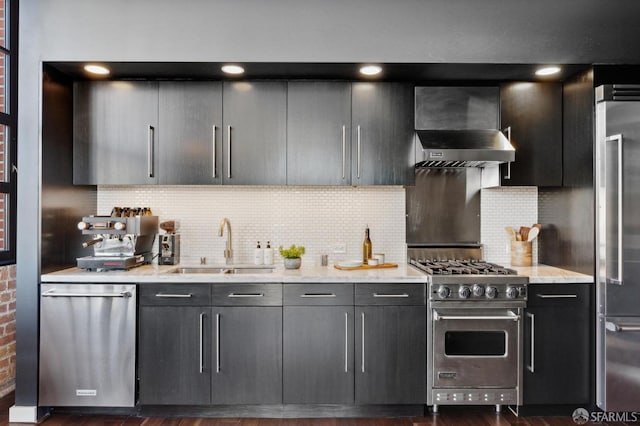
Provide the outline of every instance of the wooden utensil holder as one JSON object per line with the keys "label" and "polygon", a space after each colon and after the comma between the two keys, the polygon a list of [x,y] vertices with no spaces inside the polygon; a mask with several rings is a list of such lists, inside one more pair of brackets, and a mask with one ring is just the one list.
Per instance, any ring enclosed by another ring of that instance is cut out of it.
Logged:
{"label": "wooden utensil holder", "polygon": [[511,266],[532,266],[532,242],[526,241],[511,241]]}

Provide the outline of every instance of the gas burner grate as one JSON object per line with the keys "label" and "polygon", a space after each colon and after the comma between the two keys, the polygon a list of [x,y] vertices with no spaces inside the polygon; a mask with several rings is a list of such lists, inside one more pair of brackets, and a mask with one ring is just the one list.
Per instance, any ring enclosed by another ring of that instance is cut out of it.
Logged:
{"label": "gas burner grate", "polygon": [[469,259],[455,259],[451,260],[433,259],[410,259],[409,263],[417,267],[423,271],[431,275],[517,275],[517,271],[492,263],[483,260]]}

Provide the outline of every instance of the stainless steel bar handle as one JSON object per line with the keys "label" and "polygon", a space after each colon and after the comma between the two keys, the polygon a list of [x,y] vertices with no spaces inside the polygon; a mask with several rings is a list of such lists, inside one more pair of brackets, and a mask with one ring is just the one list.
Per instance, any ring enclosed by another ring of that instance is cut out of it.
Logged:
{"label": "stainless steel bar handle", "polygon": [[406,293],[398,294],[385,294],[373,293],[373,297],[376,298],[408,298],[409,296],[410,295]]}
{"label": "stainless steel bar handle", "polygon": [[[504,179],[509,180],[511,179],[511,162],[507,162],[507,173],[504,177]],[[503,133],[506,132],[506,135],[509,142],[511,142],[511,126],[509,126],[504,129],[503,128]]]}
{"label": "stainless steel bar handle", "polygon": [[640,332],[640,325],[622,324],[618,324],[611,322],[606,322],[605,325],[606,330],[614,332]]}
{"label": "stainless steel bar handle", "polygon": [[531,322],[531,336],[530,361],[530,365],[526,366],[528,370],[533,373],[535,372],[535,314],[527,312],[526,315],[530,318]]}
{"label": "stainless steel bar handle", "polygon": [[577,294],[538,294],[536,295],[538,298],[545,299],[559,299],[574,298],[578,298]]}
{"label": "stainless steel bar handle", "polygon": [[264,297],[264,293],[231,293],[227,296],[230,298],[247,298]]}
{"label": "stainless steel bar handle", "polygon": [[179,294],[161,293],[157,293],[156,295],[155,293],[155,297],[162,298],[190,298],[194,296],[191,293],[187,294]]}
{"label": "stainless steel bar handle", "polygon": [[359,124],[357,127],[357,178],[360,179],[361,165],[361,127]]}
{"label": "stainless steel bar handle", "polygon": [[231,146],[232,138],[231,134],[232,130],[232,126],[231,125],[227,126],[227,178],[232,178],[231,161]]}
{"label": "stainless steel bar handle", "polygon": [[618,208],[617,216],[618,224],[617,228],[618,236],[618,274],[617,278],[608,278],[607,282],[612,284],[621,285],[623,284],[623,214],[622,210],[623,206],[623,171],[622,167],[623,155],[622,151],[623,145],[623,138],[622,134],[617,134],[612,136],[606,137],[605,142],[616,142],[618,146],[617,158],[618,166],[617,182],[618,184],[617,210]]}
{"label": "stainless steel bar handle", "polygon": [[361,338],[361,372],[365,374],[365,313],[363,312],[362,311],[361,316],[362,323],[361,330],[362,335]]}
{"label": "stainless steel bar handle", "polygon": [[212,177],[215,178],[217,177],[216,156],[216,126],[215,123],[212,127]]}
{"label": "stainless steel bar handle", "polygon": [[202,373],[204,372],[204,366],[203,361],[204,357],[203,352],[204,347],[203,343],[204,335],[203,337],[204,329],[204,321],[205,313],[200,313],[199,320],[199,372]]}
{"label": "stainless steel bar handle", "polygon": [[335,298],[337,294],[331,293],[305,293],[300,295],[301,298]]}
{"label": "stainless steel bar handle", "polygon": [[515,314],[507,315],[441,315],[436,311],[434,311],[433,319],[436,321],[439,320],[511,320],[516,321],[520,320],[520,315]]}
{"label": "stainless steel bar handle", "polygon": [[154,169],[153,165],[154,155],[153,143],[154,135],[154,127],[150,125],[148,127],[148,157],[147,170],[149,179],[154,177]]}
{"label": "stainless steel bar handle", "polygon": [[220,314],[216,314],[216,373],[220,373]]}
{"label": "stainless steel bar handle", "polygon": [[346,127],[344,124],[342,127],[342,179],[345,179],[346,175]]}
{"label": "stainless steel bar handle", "polygon": [[345,361],[344,368],[345,373],[349,372],[348,371],[348,314],[346,311],[344,315],[345,317],[345,358],[344,356]]}
{"label": "stainless steel bar handle", "polygon": [[46,291],[41,294],[42,297],[91,297],[114,298],[127,298],[132,296],[131,291],[125,291],[114,293],[84,293],[64,292],[60,292],[56,293],[54,288]]}

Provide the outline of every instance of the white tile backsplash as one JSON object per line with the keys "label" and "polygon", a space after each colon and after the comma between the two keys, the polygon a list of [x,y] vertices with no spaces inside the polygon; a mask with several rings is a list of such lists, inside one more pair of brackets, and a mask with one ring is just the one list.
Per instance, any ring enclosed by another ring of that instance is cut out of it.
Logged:
{"label": "white tile backsplash", "polygon": [[[319,265],[321,253],[329,253],[331,262],[337,259],[361,258],[365,226],[369,224],[374,252],[384,252],[389,262],[406,262],[405,231],[405,188],[392,186],[360,187],[295,187],[273,186],[99,186],[98,191],[98,214],[109,214],[113,206],[149,206],[160,219],[180,221],[181,261],[198,261],[201,256],[206,256],[209,263],[223,262],[226,237],[218,237],[219,224],[224,217],[228,217],[232,226],[234,259],[240,262],[252,262],[254,249],[258,240],[263,244],[270,239],[273,248],[294,244],[306,246],[306,254],[302,261]],[[346,245],[347,254],[333,255],[333,248],[337,243]],[[281,261],[276,249],[275,262]]]}
{"label": "white tile backsplash", "polygon": [[[280,245],[301,244],[308,249],[303,261],[319,264],[320,254],[328,253],[331,260],[361,258],[365,226],[369,224],[374,252],[384,252],[388,262],[406,262],[405,213],[405,189],[395,186],[357,187],[212,186],[98,186],[98,214],[109,214],[113,206],[150,207],[161,220],[176,220],[180,222],[182,260],[195,262],[204,255],[210,263],[224,262],[223,254],[226,238],[218,237],[219,222],[225,217],[229,218],[232,226],[235,261],[252,262],[256,240],[264,243],[269,239],[275,249]],[[485,259],[505,264],[510,263],[509,240],[503,227],[529,225],[537,222],[537,187],[500,187],[481,190],[481,241],[485,247]],[[333,255],[333,247],[338,244],[346,244],[347,254]],[[537,264],[537,244],[533,244],[533,259]],[[281,261],[276,249],[276,263]]]}
{"label": "white tile backsplash", "polygon": [[[510,239],[505,230],[505,226],[512,226],[517,230],[522,226],[530,226],[538,221],[538,204],[537,187],[495,187],[481,190],[481,241],[484,245],[484,256],[489,261],[504,264],[510,264]],[[534,241],[532,257],[533,263],[537,264],[538,255],[537,248],[537,241]]]}

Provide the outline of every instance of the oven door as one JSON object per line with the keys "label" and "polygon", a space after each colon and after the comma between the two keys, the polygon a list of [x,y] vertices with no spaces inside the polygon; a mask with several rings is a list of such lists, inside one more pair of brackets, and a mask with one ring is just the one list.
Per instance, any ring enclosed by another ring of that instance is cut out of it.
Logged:
{"label": "oven door", "polygon": [[518,384],[518,379],[521,320],[521,309],[447,309],[435,308],[433,312],[432,330],[433,342],[433,388],[515,388]]}

